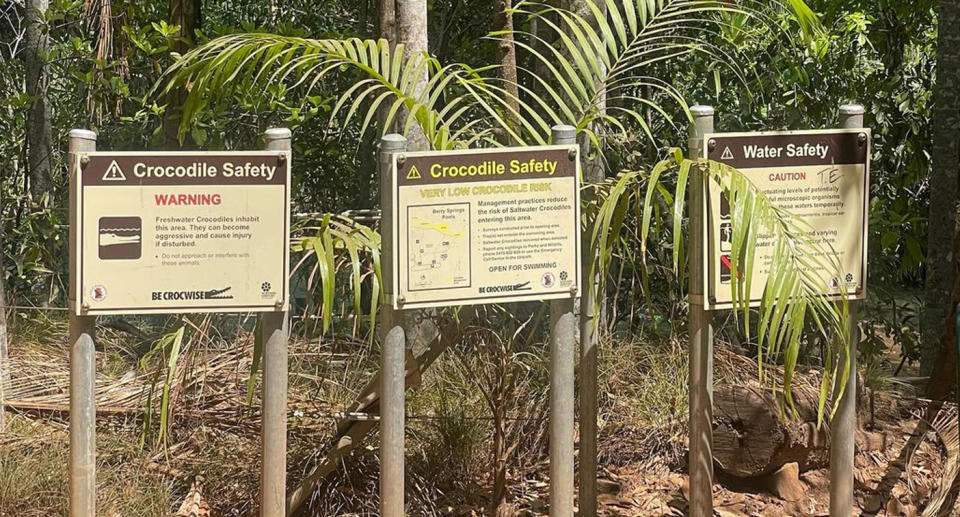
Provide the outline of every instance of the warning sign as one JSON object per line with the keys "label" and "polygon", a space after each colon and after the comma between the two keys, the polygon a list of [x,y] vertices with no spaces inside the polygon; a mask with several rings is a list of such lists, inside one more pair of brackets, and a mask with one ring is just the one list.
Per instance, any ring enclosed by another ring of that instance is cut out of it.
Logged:
{"label": "warning sign", "polygon": [[277,311],[286,309],[289,248],[289,152],[263,152],[213,153],[89,153],[78,156],[77,204],[77,314],[129,314],[144,313]]}
{"label": "warning sign", "polygon": [[107,169],[102,178],[105,181],[125,181],[126,177],[123,172],[120,168],[116,161],[112,161],[110,165]]}
{"label": "warning sign", "polygon": [[579,192],[577,147],[547,146],[498,150],[407,153],[394,164],[393,293],[396,308],[414,308],[514,301],[552,299],[575,296],[579,274]]}
{"label": "warning sign", "polygon": [[[840,130],[714,134],[705,135],[705,157],[737,168],[776,205],[803,219],[805,225],[826,253],[835,253],[841,269],[817,264],[818,285],[824,296],[865,299],[866,286],[870,135],[869,129],[844,129]],[[732,288],[739,277],[731,262],[734,231],[730,205],[719,184],[708,180],[707,188],[706,261],[705,288],[709,308],[726,308],[732,305]],[[754,270],[749,297],[752,305],[759,305],[773,256],[773,236],[760,234],[758,238],[754,261]]]}

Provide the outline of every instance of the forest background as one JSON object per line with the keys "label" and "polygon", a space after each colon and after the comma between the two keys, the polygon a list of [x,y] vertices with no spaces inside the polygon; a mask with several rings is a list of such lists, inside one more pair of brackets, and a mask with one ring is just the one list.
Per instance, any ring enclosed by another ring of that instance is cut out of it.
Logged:
{"label": "forest background", "polygon": [[[66,135],[72,127],[96,130],[100,150],[260,148],[263,130],[281,125],[293,130],[295,237],[309,244],[327,229],[376,224],[376,131],[361,132],[360,120],[331,116],[339,99],[357,78],[345,73],[324,81],[307,96],[282,84],[235,93],[229,103],[201,105],[180,135],[177,92],[164,95],[155,88],[179,56],[195,46],[229,34],[263,32],[309,38],[378,38],[386,28],[382,4],[371,0],[313,2],[301,0],[242,1],[6,0],[0,6],[0,210],[4,306],[12,356],[22,347],[57,348],[65,330],[66,243]],[[670,83],[687,103],[715,106],[718,128],[727,131],[824,128],[837,125],[837,106],[850,101],[864,104],[874,137],[870,213],[870,295],[861,312],[863,374],[878,386],[905,368],[928,376],[939,361],[952,283],[950,276],[957,180],[956,113],[935,117],[934,98],[957,77],[946,74],[936,83],[937,60],[957,59],[939,54],[936,1],[811,0],[823,30],[805,31],[792,11],[782,10],[763,28],[735,19],[707,45],[724,45],[737,59],[736,67],[708,53],[687,53],[649,64],[645,73]],[[435,508],[473,493],[481,506],[507,498],[505,488],[496,486],[494,471],[521,472],[543,458],[543,436],[516,422],[543,409],[546,353],[541,337],[530,333],[529,344],[518,338],[536,315],[520,311],[505,316],[491,308],[490,321],[508,320],[517,333],[510,339],[479,331],[459,345],[457,357],[442,358],[411,403],[425,419],[413,422],[421,444],[440,443],[438,451],[422,444],[412,469],[431,481],[412,497],[418,504]],[[602,357],[606,410],[627,413],[609,419],[608,435],[624,428],[658,429],[629,450],[638,457],[667,445],[678,462],[685,423],[685,299],[672,274],[669,231],[654,234],[648,284],[624,253],[607,272],[609,304]],[[292,280],[301,293],[294,330],[302,349],[302,384],[323,403],[301,410],[328,416],[344,409],[369,378],[378,351],[368,327],[370,287],[353,290],[352,250],[340,246],[328,272],[305,245],[302,266]],[[204,356],[238,348],[247,359],[236,382],[241,407],[255,408],[253,320],[245,317],[179,318],[107,318],[100,323],[106,336],[101,363],[106,376],[147,375],[166,390],[189,392]],[[424,33],[429,52],[440,62],[484,66],[505,60],[503,45],[486,35],[510,25],[529,34],[544,32],[531,17],[503,17],[504,0],[438,0],[429,3]],[[630,126],[635,136],[604,152],[608,171],[648,169],[685,140],[685,106],[653,90],[645,92],[665,113],[647,107],[644,120]],[[154,407],[125,421],[142,445],[134,457],[165,449],[168,440],[183,439],[193,401],[171,406],[153,423]],[[334,420],[323,420],[295,441],[292,472],[311,472]],[[731,319],[724,323],[720,338],[734,353],[755,358],[756,348]],[[816,368],[823,361],[823,341],[813,332],[802,342],[801,363]],[[250,482],[251,473],[212,475],[213,492],[224,493]],[[190,485],[182,482],[156,484],[157,507],[170,506]],[[372,456],[359,454],[363,484],[358,492],[371,491]],[[355,493],[314,504],[345,508],[359,504]],[[249,499],[218,503],[221,510],[241,513],[255,503]],[[361,259],[360,283],[371,284],[370,262]],[[617,407],[618,389],[634,394],[628,407]],[[637,235],[637,221],[628,221],[621,236]],[[179,352],[171,353],[171,339],[181,327]],[[519,68],[538,66],[521,52]],[[452,476],[425,475],[442,465]],[[483,465],[491,456],[505,465]],[[788,37],[769,36],[762,31],[780,31]]]}

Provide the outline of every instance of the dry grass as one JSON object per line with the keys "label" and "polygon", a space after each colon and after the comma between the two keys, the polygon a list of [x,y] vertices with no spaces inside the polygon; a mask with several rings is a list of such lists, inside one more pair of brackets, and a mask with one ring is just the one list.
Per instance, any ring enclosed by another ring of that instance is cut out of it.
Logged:
{"label": "dry grass", "polygon": [[[68,497],[66,464],[68,460],[68,437],[61,425],[54,425],[20,416],[11,419],[8,436],[16,436],[17,440],[0,445],[0,514],[21,517],[67,515]],[[173,503],[173,483],[147,471],[148,458],[137,446],[137,436],[102,432],[98,439],[99,450],[107,452],[98,458],[98,514],[108,516],[125,516],[164,517],[170,515],[170,508]]]}
{"label": "dry grass", "polygon": [[[98,478],[102,515],[170,515],[186,497],[194,476],[204,476],[203,494],[214,515],[248,515],[257,512],[259,461],[259,385],[250,404],[245,400],[253,346],[249,325],[224,334],[214,328],[237,328],[235,320],[204,327],[204,323],[192,322],[200,329],[187,340],[171,391],[172,424],[165,444],[140,443],[145,387],[153,380],[153,372],[140,370],[137,363],[151,341],[107,329],[98,340],[98,397],[101,407],[114,409],[98,418]],[[492,486],[491,416],[476,377],[490,378],[497,348],[486,348],[476,336],[442,356],[424,376],[422,386],[408,396],[407,414],[420,415],[408,424],[408,500],[416,515],[461,515],[486,511]],[[33,403],[42,409],[19,408],[10,433],[0,440],[0,515],[58,515],[66,508],[67,443],[65,414],[50,409],[67,406],[67,366],[62,325],[54,322],[42,329],[32,327],[14,336],[14,404]],[[684,350],[660,338],[602,343],[601,350],[601,461],[609,466],[641,461],[676,464],[685,450],[687,369]],[[321,457],[336,429],[331,415],[347,408],[377,369],[377,347],[351,337],[332,340],[294,340],[290,345],[289,486],[294,486]],[[538,512],[546,501],[548,421],[545,412],[549,355],[543,342],[526,344],[510,361],[523,375],[507,415],[518,422],[514,437],[519,442],[508,473],[511,500],[520,510]],[[315,493],[308,515],[375,515],[377,511],[378,437],[376,430]],[[158,327],[146,327],[155,340]]]}
{"label": "dry grass", "polygon": [[688,372],[686,355],[665,341],[626,340],[613,343],[602,343],[600,349],[600,401],[603,424],[600,429],[601,462],[618,465],[637,462],[665,461],[669,464],[676,464],[686,451],[687,407],[687,388]]}

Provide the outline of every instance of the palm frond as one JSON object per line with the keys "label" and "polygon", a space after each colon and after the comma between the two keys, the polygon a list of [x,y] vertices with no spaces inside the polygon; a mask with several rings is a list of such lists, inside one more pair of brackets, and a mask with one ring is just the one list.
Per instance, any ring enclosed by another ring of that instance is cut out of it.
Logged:
{"label": "palm frond", "polygon": [[[511,13],[539,20],[549,36],[518,34],[514,44],[534,62],[531,68],[520,68],[523,78],[516,86],[517,96],[500,80],[487,76],[490,67],[473,68],[461,64],[443,66],[427,55],[406,55],[401,45],[393,48],[384,40],[317,40],[258,33],[224,36],[192,50],[167,71],[156,88],[165,92],[182,86],[187,92],[181,134],[202,108],[231,102],[235,91],[279,84],[308,96],[322,80],[334,74],[354,74],[352,84],[338,96],[330,120],[346,126],[356,120],[366,132],[379,108],[387,111],[387,128],[395,121],[405,131],[418,124],[435,150],[498,144],[492,132],[499,130],[521,145],[547,143],[552,124],[571,124],[600,152],[611,139],[628,137],[636,127],[652,139],[654,133],[637,107],[646,107],[674,125],[660,99],[674,102],[689,116],[685,99],[675,86],[647,72],[658,63],[696,52],[710,56],[744,82],[734,47],[723,33],[735,16],[739,28],[746,19],[779,31],[773,18],[778,10],[790,10],[804,32],[817,29],[818,21],[801,0],[742,0],[736,3],[724,0],[586,0],[592,19],[542,2],[524,0]],[[644,261],[650,226],[660,224],[662,200],[673,221],[673,267],[679,273],[684,260],[680,228],[691,167],[707,167],[710,179],[720,182],[735,206],[736,225],[734,267],[746,273],[733,291],[746,329],[751,328],[745,293],[749,293],[756,240],[760,230],[774,234],[777,253],[784,257],[770,273],[759,311],[758,331],[761,353],[782,358],[787,368],[786,387],[796,363],[800,330],[810,321],[824,334],[836,332],[848,340],[842,321],[845,310],[813,295],[812,282],[803,266],[819,259],[802,244],[803,234],[790,215],[774,207],[740,172],[675,157],[654,167],[649,175],[629,171],[600,186],[591,211],[584,210],[592,247],[601,258],[592,271],[605,269],[614,255],[629,244],[619,234],[632,211],[642,220],[639,258]],[[295,241],[303,267],[311,267],[306,284],[321,289],[319,309],[324,332],[330,329],[338,267],[349,261],[354,310],[360,313],[361,255],[373,261],[373,293],[370,314],[372,327],[379,298],[379,236],[371,229],[328,215],[314,221],[314,234]],[[848,374],[846,360],[828,364],[824,390]],[[675,170],[677,190],[672,193],[661,179]],[[416,84],[424,69],[429,72],[426,87]],[[644,200],[637,199],[643,181],[646,185]],[[507,33],[491,33],[494,40]],[[656,94],[645,98],[643,90]]]}
{"label": "palm frond", "polygon": [[155,400],[154,394],[160,375],[163,374],[162,391],[160,398],[160,418],[159,429],[156,436],[155,444],[162,444],[165,448],[167,435],[170,424],[169,420],[170,412],[169,404],[170,400],[170,390],[174,380],[175,371],[180,358],[185,332],[185,326],[179,326],[178,328],[163,335],[157,342],[140,360],[141,368],[146,371],[153,357],[160,354],[166,358],[166,362],[158,364],[154,371],[154,378],[147,391],[144,412],[144,420],[141,435],[141,445],[145,445],[147,438],[151,431]]}
{"label": "palm frond", "polygon": [[[346,40],[301,38],[262,33],[246,33],[220,37],[189,51],[165,72],[154,88],[154,95],[182,87],[187,91],[180,132],[182,138],[198,113],[207,108],[231,104],[237,91],[265,91],[267,85],[284,84],[291,90],[298,90],[302,98],[308,98],[323,80],[336,73],[343,74],[353,73],[359,78],[339,96],[330,116],[331,124],[339,120],[345,126],[362,116],[361,133],[369,128],[379,107],[386,108],[387,115],[384,128],[391,127],[396,122],[406,134],[414,124],[422,128],[434,149],[448,149],[462,143],[463,127],[471,125],[466,116],[473,105],[473,97],[450,98],[442,95],[452,84],[468,85],[479,80],[471,71],[459,65],[442,66],[434,59],[422,54],[406,54],[403,45],[393,47],[385,40],[363,40],[355,38]],[[426,71],[430,72],[426,85],[420,85],[414,79]]]}
{"label": "palm frond", "polygon": [[[721,0],[583,0],[590,13],[589,17],[539,1],[531,0],[518,3],[510,12],[538,22],[544,29],[544,34],[529,34],[519,31],[490,33],[488,37],[499,41],[509,36],[534,65],[520,70],[522,74],[519,98],[510,96],[509,89],[494,86],[488,81],[475,84],[472,91],[489,99],[481,105],[493,116],[509,112],[525,134],[513,136],[519,141],[532,141],[544,133],[544,122],[570,124],[577,128],[599,149],[605,136],[628,137],[632,128],[622,121],[633,121],[653,141],[653,134],[637,107],[647,106],[672,124],[672,119],[655,99],[641,96],[636,93],[646,88],[675,103],[687,113],[687,105],[678,89],[668,82],[649,77],[648,70],[657,63],[693,53],[703,53],[731,71],[743,85],[747,82],[736,47],[725,33],[730,17],[738,18],[738,27],[751,22],[769,32],[782,32],[775,18],[782,11],[790,12],[805,36],[821,30],[817,17],[802,0],[781,0],[770,2],[755,0],[732,2]],[[512,106],[519,106],[519,112],[514,114]]]}
{"label": "palm frond", "polygon": [[338,272],[348,268],[349,285],[345,291],[351,295],[353,312],[356,316],[352,332],[356,333],[361,329],[363,309],[361,305],[361,293],[365,280],[369,279],[370,304],[367,308],[369,335],[372,340],[381,293],[380,248],[380,233],[343,215],[323,214],[302,220],[295,231],[300,235],[292,240],[291,246],[293,255],[300,256],[291,274],[306,276],[304,288],[309,293],[319,292],[319,303],[305,305],[303,316],[305,320],[316,313],[322,321],[322,332],[329,332],[336,303]]}
{"label": "palm frond", "polygon": [[[825,404],[837,385],[843,386],[850,371],[847,353],[850,336],[846,324],[847,305],[845,301],[836,302],[821,295],[821,271],[840,271],[841,267],[835,250],[827,248],[808,231],[803,221],[775,205],[741,172],[724,164],[702,160],[686,160],[678,149],[646,173],[639,171],[627,172],[609,180],[601,189],[603,197],[589,216],[591,244],[599,250],[596,270],[607,271],[618,254],[630,254],[631,240],[618,238],[626,230],[622,216],[634,203],[640,213],[639,252],[632,256],[645,261],[652,226],[657,223],[658,197],[672,208],[673,230],[673,268],[679,278],[682,274],[684,195],[694,167],[703,168],[705,181],[716,182],[731,202],[732,242],[731,271],[739,271],[733,290],[733,303],[748,338],[753,331],[749,295],[756,265],[754,252],[759,234],[769,235],[775,249],[758,311],[759,319],[756,323],[759,377],[764,380],[763,365],[766,357],[780,359],[784,366],[783,386],[772,386],[782,394],[786,409],[793,410],[791,383],[797,364],[802,330],[810,324],[833,344],[822,379],[819,419],[834,412],[839,401],[828,412]],[[668,176],[677,183],[675,195],[665,185]],[[601,275],[600,293],[607,275]]]}

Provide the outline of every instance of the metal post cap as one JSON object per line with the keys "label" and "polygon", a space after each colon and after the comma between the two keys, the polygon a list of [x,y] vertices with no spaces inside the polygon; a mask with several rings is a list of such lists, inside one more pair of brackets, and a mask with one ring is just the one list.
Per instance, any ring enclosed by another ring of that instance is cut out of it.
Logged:
{"label": "metal post cap", "polygon": [[90,130],[77,128],[70,130],[69,135],[70,138],[91,140],[96,141],[98,136],[95,132]]}
{"label": "metal post cap", "polygon": [[697,105],[690,108],[690,112],[696,117],[703,117],[712,116],[716,113],[712,106],[704,105]]}
{"label": "metal post cap", "polygon": [[380,142],[381,150],[385,152],[398,151],[406,150],[407,140],[403,135],[396,133],[391,133],[382,136]]}
{"label": "metal post cap", "polygon": [[571,144],[575,143],[576,137],[576,129],[574,126],[562,124],[552,126],[551,131],[551,135],[554,144]]}
{"label": "metal post cap", "polygon": [[840,106],[840,113],[843,115],[861,115],[865,113],[865,109],[863,105],[857,104],[845,104]]}
{"label": "metal post cap", "polygon": [[268,140],[290,139],[292,137],[292,133],[290,129],[285,127],[279,127],[275,128],[268,128],[264,133],[264,137]]}

